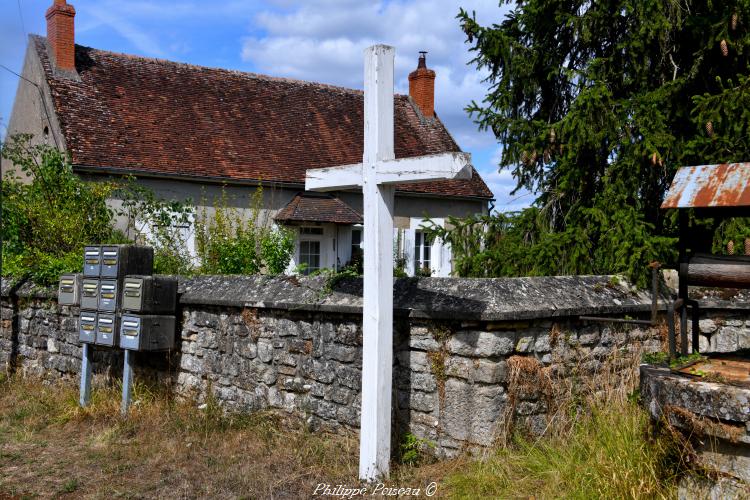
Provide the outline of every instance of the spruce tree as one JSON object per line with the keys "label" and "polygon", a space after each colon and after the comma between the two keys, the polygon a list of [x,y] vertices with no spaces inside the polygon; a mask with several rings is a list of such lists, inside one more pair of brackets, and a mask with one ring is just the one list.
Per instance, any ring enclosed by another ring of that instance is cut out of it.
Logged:
{"label": "spruce tree", "polygon": [[[472,102],[467,109],[481,128],[491,130],[504,147],[499,169],[511,169],[520,187],[533,191],[537,196],[533,206],[522,214],[485,219],[479,230],[476,221],[454,221],[458,229],[438,234],[456,246],[459,272],[470,275],[554,274],[626,272],[643,284],[650,260],[674,262],[675,215],[659,207],[678,166],[750,160],[750,104],[749,57],[750,1],[643,0],[521,0],[513,3],[512,11],[498,24],[482,27],[471,13],[461,10],[457,17],[475,56],[473,65],[489,71],[488,92],[483,102]],[[518,254],[511,262],[501,261]]]}

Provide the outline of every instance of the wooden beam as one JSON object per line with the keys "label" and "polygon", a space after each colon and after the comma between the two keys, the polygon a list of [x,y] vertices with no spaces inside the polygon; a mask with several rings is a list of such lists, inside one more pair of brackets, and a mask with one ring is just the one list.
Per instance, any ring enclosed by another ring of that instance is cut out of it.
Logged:
{"label": "wooden beam", "polygon": [[451,179],[461,179],[466,180],[471,179],[472,173],[470,154],[461,152],[451,152],[424,156],[398,159],[379,162],[377,170],[377,180],[379,184],[412,183]]}
{"label": "wooden beam", "polygon": [[340,166],[306,170],[305,189],[309,191],[329,191],[358,188],[362,186],[363,182],[363,163]]}

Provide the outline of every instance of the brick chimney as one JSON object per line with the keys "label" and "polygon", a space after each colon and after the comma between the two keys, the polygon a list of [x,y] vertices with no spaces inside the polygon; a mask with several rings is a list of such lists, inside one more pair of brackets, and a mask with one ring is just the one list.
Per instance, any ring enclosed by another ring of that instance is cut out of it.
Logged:
{"label": "brick chimney", "polygon": [[72,5],[68,5],[65,0],[54,0],[53,5],[46,10],[47,28],[47,39],[52,53],[51,55],[57,69],[68,71],[75,71],[75,52],[74,23],[75,9]]}
{"label": "brick chimney", "polygon": [[434,84],[436,73],[426,67],[426,52],[420,51],[417,69],[409,74],[409,93],[412,98],[416,102],[424,116],[430,118],[434,117]]}

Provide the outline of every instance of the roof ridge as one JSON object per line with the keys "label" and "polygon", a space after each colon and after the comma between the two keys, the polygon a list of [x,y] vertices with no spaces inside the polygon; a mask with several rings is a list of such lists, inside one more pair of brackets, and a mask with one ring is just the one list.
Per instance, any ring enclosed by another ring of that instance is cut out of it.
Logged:
{"label": "roof ridge", "polygon": [[[255,72],[181,62],[163,58],[145,56],[107,50],[78,44],[74,44],[78,48],[88,50],[103,54],[127,59],[138,60],[169,66],[173,66],[204,71],[212,71],[220,73],[224,73],[249,78],[276,82],[317,87],[322,89],[331,90],[360,95],[365,95],[363,90],[332,84],[307,80],[298,79],[287,77],[279,77]],[[394,93],[394,97],[401,98],[409,98],[408,94],[402,94]],[[40,35],[32,34],[30,36],[46,41],[46,37]]]}

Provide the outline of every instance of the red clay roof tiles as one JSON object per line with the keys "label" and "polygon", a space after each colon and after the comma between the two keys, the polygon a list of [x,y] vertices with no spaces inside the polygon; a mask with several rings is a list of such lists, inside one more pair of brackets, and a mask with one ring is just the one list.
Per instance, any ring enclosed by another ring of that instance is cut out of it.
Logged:
{"label": "red clay roof tiles", "polygon": [[[359,91],[319,84],[132,56],[76,46],[76,67],[81,81],[55,76],[47,52],[46,39],[36,36],[32,40],[43,64],[54,101],[54,106],[74,165],[126,171],[139,174],[209,177],[231,181],[255,181],[303,184],[306,169],[361,162],[363,145],[363,93]],[[460,150],[440,121],[424,119],[408,96],[395,97],[396,158]],[[491,198],[493,194],[475,171],[470,181],[443,181],[397,186],[399,191],[444,195]]]}
{"label": "red clay roof tiles", "polygon": [[274,217],[277,222],[324,222],[342,224],[363,224],[363,216],[338,198],[325,194],[304,192],[298,194]]}

